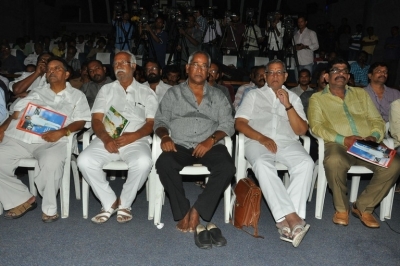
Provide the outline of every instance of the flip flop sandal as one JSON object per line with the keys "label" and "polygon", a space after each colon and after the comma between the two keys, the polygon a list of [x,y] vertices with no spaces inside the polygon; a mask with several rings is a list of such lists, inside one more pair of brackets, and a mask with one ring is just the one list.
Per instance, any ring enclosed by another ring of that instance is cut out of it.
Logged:
{"label": "flip flop sandal", "polygon": [[[310,225],[309,224],[301,225],[299,224],[294,227],[292,231],[292,240],[293,240],[292,244],[294,247],[298,247],[300,244],[302,240],[308,231],[310,227]],[[299,229],[301,229],[301,231],[296,234],[294,233]]]}
{"label": "flip flop sandal", "polygon": [[111,208],[107,211],[106,211],[102,208],[100,213],[95,216],[91,219],[92,222],[98,224],[102,224],[108,221],[110,217],[114,215],[118,210],[118,208],[115,209]]}
{"label": "flip flop sandal", "polygon": [[[10,219],[8,220],[20,218],[28,212],[34,210],[37,206],[37,205],[36,201],[32,203],[26,202],[8,211],[4,216],[5,219]],[[14,215],[9,215],[11,214],[16,214]]]}
{"label": "flip flop sandal", "polygon": [[125,209],[118,209],[117,216],[117,222],[122,223],[126,223],[132,220],[132,215],[129,207]]}
{"label": "flip flop sandal", "polygon": [[284,241],[286,241],[291,243],[294,241],[291,238],[291,231],[289,227],[283,226],[285,227],[279,228],[278,227],[278,232],[280,235],[280,239]]}
{"label": "flip flop sandal", "polygon": [[59,218],[59,216],[57,212],[55,215],[49,216],[44,213],[42,213],[42,221],[46,223],[49,223],[57,221]]}

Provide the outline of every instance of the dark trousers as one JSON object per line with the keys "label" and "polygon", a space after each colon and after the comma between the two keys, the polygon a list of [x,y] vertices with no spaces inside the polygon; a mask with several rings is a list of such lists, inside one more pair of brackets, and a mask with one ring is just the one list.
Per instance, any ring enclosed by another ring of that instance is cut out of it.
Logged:
{"label": "dark trousers", "polygon": [[212,217],[221,195],[229,184],[235,173],[235,166],[232,158],[224,145],[215,145],[201,158],[192,157],[193,149],[188,149],[179,145],[175,145],[178,152],[163,152],[159,157],[156,163],[156,167],[160,180],[169,196],[174,219],[179,220],[183,219],[190,209],[190,203],[185,194],[182,181],[182,176],[178,173],[186,166],[197,164],[201,164],[207,167],[210,172],[208,182],[204,190],[198,197],[193,206],[204,220],[210,221]]}

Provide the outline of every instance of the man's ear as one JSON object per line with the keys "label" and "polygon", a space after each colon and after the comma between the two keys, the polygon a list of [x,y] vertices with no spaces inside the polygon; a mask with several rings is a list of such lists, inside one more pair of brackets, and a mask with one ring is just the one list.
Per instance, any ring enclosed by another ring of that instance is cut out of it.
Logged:
{"label": "man's ear", "polygon": [[69,76],[70,78],[71,73],[68,71],[66,71],[66,76],[65,80],[68,80]]}

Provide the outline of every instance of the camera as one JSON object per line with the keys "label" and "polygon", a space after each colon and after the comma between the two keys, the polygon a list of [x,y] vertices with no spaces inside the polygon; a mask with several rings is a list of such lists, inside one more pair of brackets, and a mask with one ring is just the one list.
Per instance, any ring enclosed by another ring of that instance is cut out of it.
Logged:
{"label": "camera", "polygon": [[143,14],[139,16],[139,22],[143,24],[144,25],[148,24],[149,23],[149,19],[147,14]]}
{"label": "camera", "polygon": [[293,17],[289,15],[285,16],[285,17],[283,21],[283,23],[285,30],[285,31],[290,32],[294,30],[294,28]]}
{"label": "camera", "polygon": [[271,12],[267,13],[267,22],[268,20],[271,24],[275,19],[275,13],[274,12]]}
{"label": "camera", "polygon": [[252,19],[254,16],[254,8],[247,8],[246,13],[246,18],[248,19]]}

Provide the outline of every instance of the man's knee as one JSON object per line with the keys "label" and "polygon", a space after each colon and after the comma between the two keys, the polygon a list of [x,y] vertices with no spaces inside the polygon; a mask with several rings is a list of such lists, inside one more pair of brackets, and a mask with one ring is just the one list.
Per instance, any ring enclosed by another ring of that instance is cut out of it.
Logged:
{"label": "man's knee", "polygon": [[327,145],[329,147],[325,149],[324,168],[329,169],[345,170],[347,171],[351,166],[347,158],[347,154],[343,147],[341,145],[334,143],[335,144],[331,143],[333,144]]}
{"label": "man's knee", "polygon": [[141,172],[151,171],[150,170],[153,164],[152,159],[148,156],[140,156],[140,157],[130,161],[128,164],[129,169],[134,168],[138,169]]}

